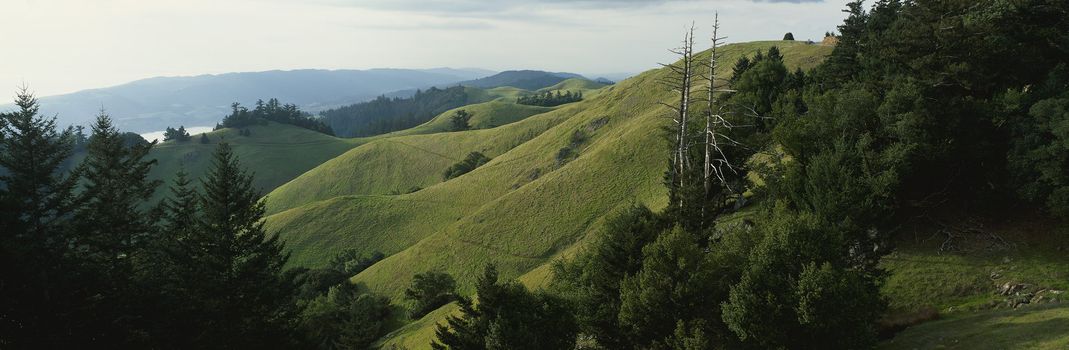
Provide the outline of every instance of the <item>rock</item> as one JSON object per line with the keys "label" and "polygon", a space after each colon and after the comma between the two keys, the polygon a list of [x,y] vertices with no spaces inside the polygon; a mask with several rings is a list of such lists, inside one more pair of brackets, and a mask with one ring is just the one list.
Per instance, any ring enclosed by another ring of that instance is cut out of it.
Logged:
{"label": "rock", "polygon": [[1008,296],[1013,295],[1022,290],[1026,288],[1026,285],[1012,282],[1005,282],[999,289],[999,294],[1004,296]]}

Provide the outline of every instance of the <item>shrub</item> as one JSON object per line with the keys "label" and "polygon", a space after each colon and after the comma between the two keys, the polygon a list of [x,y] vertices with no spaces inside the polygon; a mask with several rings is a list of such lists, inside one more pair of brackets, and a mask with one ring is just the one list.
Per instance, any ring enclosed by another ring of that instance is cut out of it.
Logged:
{"label": "shrub", "polygon": [[463,175],[492,160],[479,152],[472,152],[463,160],[453,165],[446,170],[443,175],[444,179],[447,180]]}
{"label": "shrub", "polygon": [[456,298],[456,283],[452,276],[446,273],[430,271],[420,274],[414,276],[410,285],[405,291],[405,299],[414,303],[411,312],[411,317],[416,320],[431,311],[440,307],[452,301]]}

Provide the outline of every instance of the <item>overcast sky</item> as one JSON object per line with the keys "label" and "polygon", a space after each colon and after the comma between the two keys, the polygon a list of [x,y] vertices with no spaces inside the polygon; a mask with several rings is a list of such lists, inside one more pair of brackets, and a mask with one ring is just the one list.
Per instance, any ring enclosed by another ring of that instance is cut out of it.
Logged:
{"label": "overcast sky", "polygon": [[109,86],[147,77],[308,68],[337,69],[475,67],[495,70],[536,69],[596,75],[600,73],[641,72],[671,58],[665,50],[677,44],[685,26],[694,20],[702,37],[707,37],[714,12],[720,11],[723,32],[730,42],[780,39],[785,32],[792,31],[798,40],[818,40],[842,21],[845,0],[585,0],[444,0],[440,1],[386,0],[0,0],[0,44],[5,48],[0,56],[0,95],[13,95],[15,87],[24,82],[41,96]]}

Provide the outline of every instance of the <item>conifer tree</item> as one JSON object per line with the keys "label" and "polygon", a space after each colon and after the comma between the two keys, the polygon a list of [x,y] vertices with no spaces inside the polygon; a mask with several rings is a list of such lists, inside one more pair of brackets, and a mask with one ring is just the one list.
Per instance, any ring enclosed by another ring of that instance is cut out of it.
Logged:
{"label": "conifer tree", "polygon": [[196,190],[191,187],[192,181],[188,179],[188,174],[183,167],[176,172],[172,185],[170,187],[171,196],[163,201],[162,205],[165,211],[163,218],[164,229],[171,233],[187,233],[197,227],[199,218],[197,216],[199,196]]}
{"label": "conifer tree", "polygon": [[76,180],[74,176],[62,173],[62,164],[71,155],[72,139],[70,132],[58,132],[55,119],[38,115],[39,103],[25,87],[17,93],[15,103],[19,110],[9,113],[0,113],[0,179],[3,189],[0,193],[0,259],[0,312],[5,320],[0,327],[5,346],[17,347],[31,347],[49,344],[62,347],[74,334],[70,320],[71,306],[78,304],[71,281],[74,273],[60,269],[68,255],[68,238],[66,220],[73,206],[72,191]]}
{"label": "conifer tree", "polygon": [[93,288],[98,310],[93,316],[99,317],[99,326],[109,325],[114,329],[101,329],[103,338],[114,337],[115,342],[122,342],[129,338],[125,335],[138,327],[129,323],[134,321],[132,308],[141,300],[135,287],[134,273],[135,263],[143,252],[153,230],[142,204],[153,194],[159,182],[147,180],[148,173],[157,161],[145,159],[153,144],[125,145],[122,135],[113,125],[109,116],[102,110],[92,128],[92,135],[87,146],[87,157],[78,170],[82,178],[82,190],[77,197],[78,207],[74,214],[76,256],[85,272],[91,276],[90,282],[86,287]]}
{"label": "conifer tree", "polygon": [[79,208],[75,214],[78,230],[77,241],[89,260],[101,264],[105,275],[116,278],[130,275],[131,258],[145,241],[150,230],[150,225],[141,206],[153,193],[160,182],[147,180],[148,173],[157,161],[144,159],[153,144],[136,144],[128,147],[124,144],[122,136],[112,124],[110,116],[101,111],[94,125],[87,149],[87,157],[79,169],[83,179],[83,191],[78,195]]}
{"label": "conifer tree", "polygon": [[292,286],[282,278],[281,271],[289,256],[282,252],[282,245],[277,235],[268,236],[263,227],[264,204],[252,184],[252,176],[243,169],[227,143],[221,143],[215,152],[213,168],[202,183],[204,191],[201,200],[202,216],[197,228],[198,232],[188,243],[192,249],[205,253],[203,259],[193,262],[203,272],[199,280],[192,281],[198,290],[193,292],[204,298],[199,306],[205,317],[199,339],[194,339],[195,345],[232,348],[262,346],[273,347],[287,340],[294,312],[292,308]]}
{"label": "conifer tree", "polygon": [[57,131],[56,120],[38,115],[39,107],[37,99],[24,87],[17,95],[15,103],[20,110],[4,115],[2,147],[0,155],[0,166],[7,171],[0,176],[17,208],[12,217],[26,226],[27,234],[41,243],[62,244],[60,237],[47,237],[48,231],[64,213],[68,212],[72,205],[71,194],[74,185],[73,177],[60,173],[62,163],[70,156],[72,137],[71,133]]}
{"label": "conifer tree", "polygon": [[467,298],[458,298],[462,316],[448,316],[446,325],[439,324],[436,330],[437,339],[430,344],[433,349],[465,350],[470,349],[574,349],[578,327],[570,311],[565,308],[562,300],[550,295],[539,293],[531,293],[522,285],[513,281],[499,283],[497,270],[493,265],[489,265],[478,279],[476,285],[478,304]]}

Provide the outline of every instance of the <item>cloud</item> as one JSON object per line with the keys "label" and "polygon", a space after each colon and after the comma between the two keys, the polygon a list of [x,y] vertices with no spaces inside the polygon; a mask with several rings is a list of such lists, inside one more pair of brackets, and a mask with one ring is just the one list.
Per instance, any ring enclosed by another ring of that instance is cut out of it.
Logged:
{"label": "cloud", "polygon": [[374,23],[364,23],[351,25],[352,28],[398,31],[431,30],[486,30],[498,28],[497,26],[487,21],[471,20],[459,20],[437,21],[426,20],[428,21],[408,22]]}
{"label": "cloud", "polygon": [[440,0],[436,1],[404,0],[319,0],[324,3],[337,6],[354,7],[383,10],[413,12],[426,12],[467,14],[487,14],[512,11],[522,9],[553,7],[562,8],[635,8],[655,6],[670,2],[679,1],[685,2],[690,0],[525,0],[506,0],[494,1],[472,0]]}
{"label": "cloud", "polygon": [[753,0],[754,2],[771,3],[815,3],[822,2],[825,0]]}

